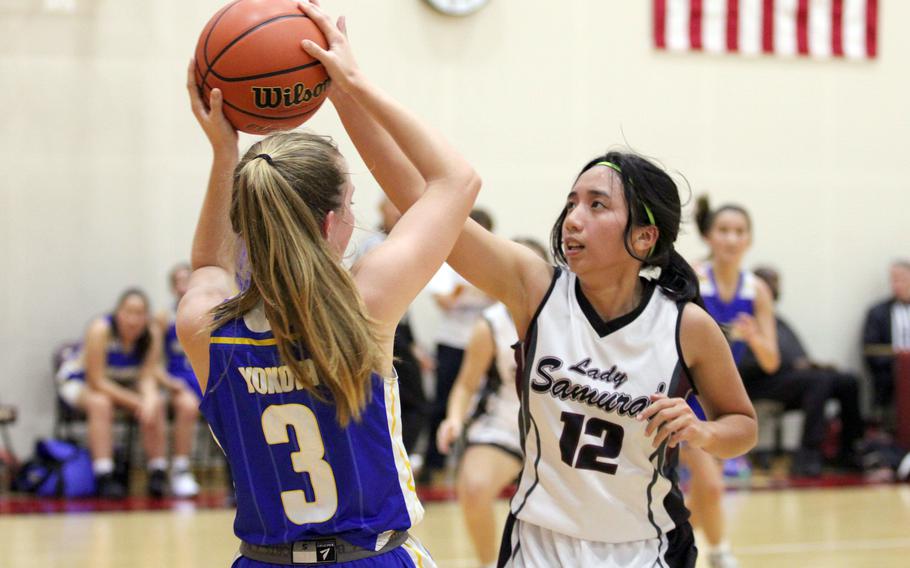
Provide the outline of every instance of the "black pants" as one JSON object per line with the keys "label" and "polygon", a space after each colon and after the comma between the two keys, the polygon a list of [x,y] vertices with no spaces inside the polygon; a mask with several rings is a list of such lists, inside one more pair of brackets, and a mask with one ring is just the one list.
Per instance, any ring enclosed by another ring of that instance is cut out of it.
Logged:
{"label": "black pants", "polygon": [[429,469],[437,469],[443,467],[445,459],[436,447],[436,433],[440,424],[445,418],[448,399],[462,362],[465,350],[441,344],[437,346],[436,361],[436,380],[435,399],[432,406],[432,412],[429,422],[429,437],[425,465]]}
{"label": "black pants", "polygon": [[420,435],[426,427],[428,417],[426,396],[424,392],[421,372],[419,364],[413,350],[413,338],[409,325],[405,323],[400,323],[396,330],[394,346],[395,367],[399,378],[399,387],[403,442],[408,453],[413,453]]}
{"label": "black pants", "polygon": [[859,409],[858,381],[855,376],[827,368],[809,368],[805,369],[790,369],[772,376],[762,377],[743,381],[749,397],[753,400],[771,400],[783,403],[786,409],[801,409],[805,415],[804,428],[801,446],[803,450],[819,450],[824,438],[826,429],[824,409],[827,400],[834,398],[840,403],[842,428],[841,433],[841,456],[850,454],[853,450],[856,442],[862,435],[862,420]]}

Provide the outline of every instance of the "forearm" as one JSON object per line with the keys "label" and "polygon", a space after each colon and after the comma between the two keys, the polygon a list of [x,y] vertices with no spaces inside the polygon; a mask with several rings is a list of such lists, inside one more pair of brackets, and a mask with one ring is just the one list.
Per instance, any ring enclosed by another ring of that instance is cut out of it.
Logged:
{"label": "forearm", "polygon": [[396,207],[402,212],[406,211],[420,196],[426,185],[426,181],[389,134],[352,96],[339,90],[331,95],[333,104],[345,129],[371,173]]}
{"label": "forearm", "polygon": [[757,422],[755,418],[744,414],[727,414],[704,423],[709,433],[708,440],[701,448],[718,458],[727,459],[740,456],[751,450],[757,442]]}
{"label": "forearm", "polygon": [[192,245],[191,262],[194,269],[206,266],[216,266],[230,270],[226,244],[233,242],[235,236],[230,223],[229,214],[233,181],[233,172],[238,160],[236,148],[232,152],[227,150],[215,151],[208,184]]}
{"label": "forearm", "polygon": [[116,405],[126,408],[131,411],[136,410],[139,406],[140,400],[135,391],[124,387],[109,379],[105,378],[100,378],[91,383],[92,388],[110,397]]}
{"label": "forearm", "polygon": [[470,404],[471,396],[472,396],[462,384],[456,382],[450,394],[447,406],[446,418],[459,420],[463,422],[466,418]]}
{"label": "forearm", "polygon": [[780,369],[780,354],[777,346],[772,344],[765,337],[756,337],[753,341],[749,342],[749,347],[752,351],[759,366],[767,374],[774,374]]}

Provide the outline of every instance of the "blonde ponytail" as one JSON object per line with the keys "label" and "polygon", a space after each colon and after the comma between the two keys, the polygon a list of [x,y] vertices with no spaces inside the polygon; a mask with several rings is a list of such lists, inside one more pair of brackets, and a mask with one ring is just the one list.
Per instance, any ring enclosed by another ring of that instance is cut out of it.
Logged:
{"label": "blonde ponytail", "polygon": [[[313,396],[326,401],[326,389],[336,407],[338,421],[343,426],[359,418],[370,397],[370,374],[381,365],[382,352],[372,324],[351,276],[336,259],[322,233],[323,220],[330,211],[341,209],[344,178],[339,151],[329,139],[306,133],[281,133],[266,138],[252,146],[235,169],[230,217],[234,230],[239,234],[248,256],[250,284],[244,291],[214,310],[214,327],[241,316],[261,304],[276,340],[281,360]],[[312,362],[313,374],[306,359]]]}

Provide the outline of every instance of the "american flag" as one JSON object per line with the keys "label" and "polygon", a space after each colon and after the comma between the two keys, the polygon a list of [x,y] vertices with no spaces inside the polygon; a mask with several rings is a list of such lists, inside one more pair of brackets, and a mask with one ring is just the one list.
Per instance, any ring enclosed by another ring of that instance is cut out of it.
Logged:
{"label": "american flag", "polygon": [[654,0],[654,39],[657,49],[673,51],[735,52],[749,54],[765,54],[827,58],[871,59],[877,56],[878,14],[878,0]]}

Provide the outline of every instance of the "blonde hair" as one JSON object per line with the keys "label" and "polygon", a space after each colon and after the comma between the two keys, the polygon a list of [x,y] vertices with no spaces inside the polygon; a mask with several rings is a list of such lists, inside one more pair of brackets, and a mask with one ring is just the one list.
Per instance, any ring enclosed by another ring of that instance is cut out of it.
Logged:
{"label": "blonde hair", "polygon": [[[336,407],[337,419],[342,426],[359,419],[371,393],[370,375],[382,363],[382,351],[373,326],[351,276],[333,254],[322,232],[323,223],[329,212],[342,208],[344,174],[340,168],[342,161],[337,148],[329,138],[299,132],[274,134],[253,145],[235,168],[230,214],[233,229],[239,235],[248,258],[249,284],[240,294],[215,308],[213,328],[239,317],[262,304],[276,341],[280,358],[303,387],[319,400],[326,400],[326,387]],[[310,359],[316,373],[307,372],[308,363],[300,358]]]}

